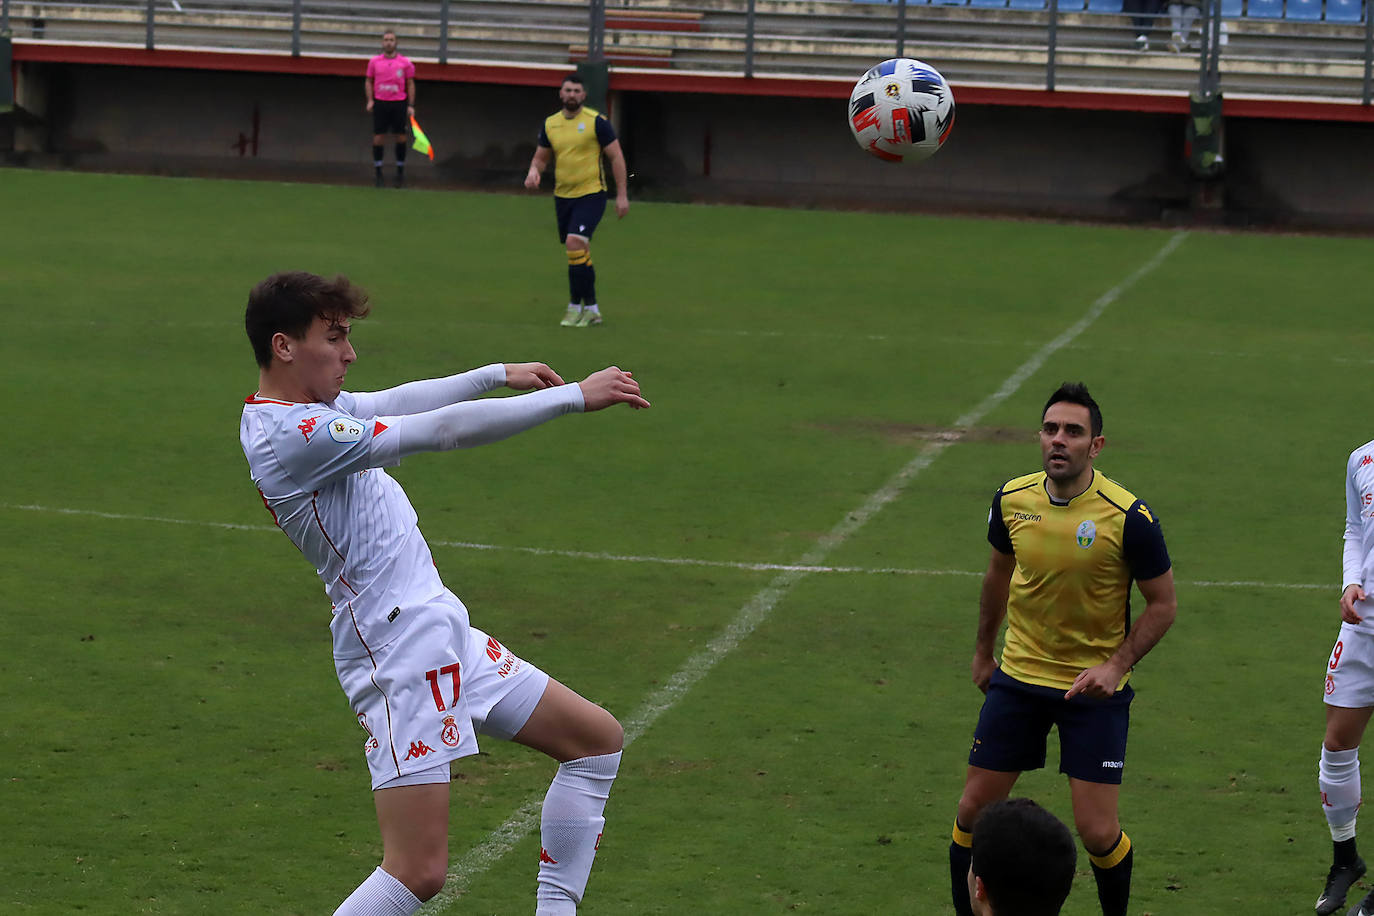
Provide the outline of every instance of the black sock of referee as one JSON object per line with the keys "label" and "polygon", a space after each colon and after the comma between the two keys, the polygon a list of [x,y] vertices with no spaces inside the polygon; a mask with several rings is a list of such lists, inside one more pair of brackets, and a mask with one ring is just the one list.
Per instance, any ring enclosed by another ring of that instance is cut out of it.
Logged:
{"label": "black sock of referee", "polygon": [[1097,886],[1099,899],[1104,916],[1127,916],[1133,860],[1133,849],[1130,839],[1123,831],[1111,849],[1101,855],[1090,854],[1089,858]]}
{"label": "black sock of referee", "polygon": [[384,160],[384,147],[381,145],[373,145],[372,149],[374,162],[375,174],[379,180],[382,176],[382,171]]}
{"label": "black sock of referee", "polygon": [[396,144],[395,148],[396,166],[399,175],[403,172],[405,165],[407,148],[405,142],[401,142]]}
{"label": "black sock of referee", "polygon": [[957,916],[972,916],[972,909],[968,888],[968,875],[972,858],[972,834],[961,827],[956,819],[953,831],[953,838],[949,848],[951,891],[953,906]]}

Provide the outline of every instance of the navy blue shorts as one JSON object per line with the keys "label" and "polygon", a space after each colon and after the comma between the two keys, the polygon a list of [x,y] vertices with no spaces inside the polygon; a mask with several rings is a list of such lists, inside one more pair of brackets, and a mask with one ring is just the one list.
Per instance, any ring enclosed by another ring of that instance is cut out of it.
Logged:
{"label": "navy blue shorts", "polygon": [[1020,772],[1045,766],[1047,739],[1051,725],[1058,727],[1060,744],[1060,773],[1092,783],[1121,784],[1129,723],[1129,708],[1135,691],[1128,685],[1109,698],[1099,699],[1079,695],[1070,700],[1063,699],[1065,689],[1026,684],[1003,673],[999,668],[992,676],[980,714],[969,759],[969,765],[1000,772]]}
{"label": "navy blue shorts", "polygon": [[590,239],[605,210],[607,196],[604,191],[575,198],[554,197],[560,242],[566,242],[568,234],[578,235]]}

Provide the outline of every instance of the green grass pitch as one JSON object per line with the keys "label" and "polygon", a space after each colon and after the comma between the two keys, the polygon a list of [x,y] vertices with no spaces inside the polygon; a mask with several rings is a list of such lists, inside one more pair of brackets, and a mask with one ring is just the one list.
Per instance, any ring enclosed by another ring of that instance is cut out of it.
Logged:
{"label": "green grass pitch", "polygon": [[[566,418],[479,451],[412,457],[399,470],[446,580],[482,627],[634,726],[584,914],[947,914],[946,845],[980,697],[968,677],[989,496],[1001,481],[1039,466],[1033,432],[1044,397],[1063,379],[1085,379],[1105,408],[1108,445],[1097,466],[1149,501],[1163,521],[1179,583],[1179,622],[1141,667],[1121,812],[1136,845],[1133,914],[1310,913],[1330,852],[1315,785],[1323,665],[1336,629],[1345,455],[1369,437],[1368,240],[641,203],[603,223],[593,246],[605,327],[560,329],[566,275],[548,198],[0,171],[0,376],[7,398],[0,512],[1,912],[29,914],[314,914],[331,912],[380,856],[359,731],[333,678],[321,585],[261,508],[236,440],[240,403],[257,381],[241,321],[249,286],[279,268],[346,273],[373,291],[374,315],[355,328],[357,391],[499,361],[543,359],[571,380],[612,362],[634,370],[654,408]],[[537,836],[495,844],[491,835],[541,796],[551,765],[527,750],[493,741],[454,769],[451,856],[463,873],[427,913],[532,912]],[[1068,819],[1068,792],[1053,763],[1018,787]],[[1094,884],[1083,858],[1067,916],[1096,913]],[[1098,303],[1102,314],[1061,348],[1048,348]]]}

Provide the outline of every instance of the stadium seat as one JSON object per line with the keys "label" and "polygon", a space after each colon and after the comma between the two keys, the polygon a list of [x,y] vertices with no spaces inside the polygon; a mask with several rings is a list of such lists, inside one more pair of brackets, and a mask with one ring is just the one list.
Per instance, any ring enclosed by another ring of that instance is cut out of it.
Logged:
{"label": "stadium seat", "polygon": [[1314,21],[1322,19],[1322,0],[1287,0],[1285,19],[1294,20]]}
{"label": "stadium seat", "polygon": [[1325,15],[1326,20],[1331,22],[1356,23],[1363,21],[1363,0],[1328,0]]}
{"label": "stadium seat", "polygon": [[1246,18],[1280,19],[1283,15],[1283,0],[1248,0]]}
{"label": "stadium seat", "polygon": [[1006,8],[1007,4],[1007,0],[968,0],[970,6],[974,7],[993,8]]}
{"label": "stadium seat", "polygon": [[1087,5],[1088,12],[1107,13],[1114,13],[1118,14],[1122,12],[1122,0],[1088,0]]}
{"label": "stadium seat", "polygon": [[1223,18],[1240,18],[1243,14],[1243,0],[1222,0],[1221,9],[1221,14]]}
{"label": "stadium seat", "polygon": [[[1042,10],[1048,7],[1046,0],[1009,0],[1009,6],[1014,9],[1029,10]],[[1059,7],[1061,11],[1069,8],[1062,2]],[[1080,4],[1083,0],[1077,0]],[[1076,8],[1082,9],[1081,5]]]}

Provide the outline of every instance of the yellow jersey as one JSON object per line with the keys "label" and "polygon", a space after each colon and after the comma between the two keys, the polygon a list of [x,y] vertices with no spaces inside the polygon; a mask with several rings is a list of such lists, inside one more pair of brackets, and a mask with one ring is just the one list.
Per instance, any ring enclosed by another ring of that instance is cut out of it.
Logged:
{"label": "yellow jersey", "polygon": [[538,146],[552,149],[555,159],[555,187],[555,197],[574,198],[607,191],[601,149],[618,139],[608,120],[593,109],[583,106],[573,118],[566,118],[561,110],[546,119],[539,135]]}
{"label": "yellow jersey", "polygon": [[1000,667],[1007,674],[1026,683],[1067,689],[1080,672],[1105,661],[1117,650],[1130,630],[1130,590],[1134,580],[1155,578],[1172,568],[1159,522],[1145,503],[1096,470],[1088,490],[1063,504],[1048,495],[1045,472],[1018,477],[1004,484],[995,494],[989,518],[988,540],[995,550],[1016,556],[1007,605],[1007,630]]}

